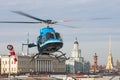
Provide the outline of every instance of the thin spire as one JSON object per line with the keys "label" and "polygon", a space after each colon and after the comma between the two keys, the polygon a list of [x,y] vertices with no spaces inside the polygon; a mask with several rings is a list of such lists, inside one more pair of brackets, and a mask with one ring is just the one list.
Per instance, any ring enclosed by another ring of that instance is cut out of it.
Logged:
{"label": "thin spire", "polygon": [[97,56],[96,52],[95,55],[96,56]]}
{"label": "thin spire", "polygon": [[75,40],[77,41],[77,36]]}
{"label": "thin spire", "polygon": [[112,70],[113,68],[113,64],[112,51],[112,47],[111,36],[109,36],[109,50],[108,61],[106,67],[107,70]]}
{"label": "thin spire", "polygon": [[112,43],[111,36],[109,36],[109,54],[112,54]]}

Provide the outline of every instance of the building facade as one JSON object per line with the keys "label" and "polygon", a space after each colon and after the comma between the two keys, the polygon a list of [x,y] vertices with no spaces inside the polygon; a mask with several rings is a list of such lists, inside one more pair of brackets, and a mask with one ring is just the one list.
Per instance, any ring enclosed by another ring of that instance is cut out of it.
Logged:
{"label": "building facade", "polygon": [[[65,61],[59,62],[59,60],[58,60],[54,57],[52,57],[48,55],[41,55],[43,56],[39,56],[36,60],[35,58],[35,65],[36,63],[35,68],[35,72],[42,73],[65,73],[66,70]],[[61,59],[62,59],[62,58],[61,57]]]}
{"label": "building facade", "polygon": [[0,56],[0,68],[1,74],[8,74],[9,73],[16,74],[18,70],[17,66],[17,62],[14,62],[13,58],[8,56]]}
{"label": "building facade", "polygon": [[81,57],[81,50],[79,48],[79,44],[77,40],[77,38],[74,43],[73,49],[72,50],[70,59],[66,61],[66,72],[71,73],[79,73],[83,72],[81,73],[85,72],[89,72],[90,65],[89,62],[84,61],[84,59],[85,58]]}
{"label": "building facade", "polygon": [[17,64],[18,66],[17,67],[18,71],[17,72],[18,74],[25,73],[30,73],[34,72],[35,64],[35,62],[30,60],[32,60],[32,57],[30,56],[20,56],[19,54]]}
{"label": "building facade", "polygon": [[35,59],[33,61],[31,56],[17,56],[18,60],[17,62],[14,62],[13,58],[8,56],[1,56],[0,59],[0,73],[3,74],[8,74],[8,73],[12,74],[16,74],[29,73],[65,73],[66,69],[65,62],[66,61],[60,62],[54,57],[50,57],[49,55],[42,55],[38,57]]}

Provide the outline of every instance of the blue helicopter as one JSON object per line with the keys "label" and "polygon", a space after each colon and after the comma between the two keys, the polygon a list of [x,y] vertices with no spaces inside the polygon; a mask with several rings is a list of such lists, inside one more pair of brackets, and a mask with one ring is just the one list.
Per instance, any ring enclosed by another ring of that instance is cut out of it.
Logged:
{"label": "blue helicopter", "polygon": [[[62,54],[58,56],[59,55],[55,55],[56,58],[59,58],[64,56],[67,60],[66,55],[65,57],[66,53],[61,52],[63,51],[59,51],[63,46],[63,41],[61,37],[60,33],[56,32],[53,28],[49,27],[49,24],[54,24],[58,23],[58,21],[48,20],[44,20],[30,15],[23,12],[17,11],[11,11],[13,12],[27,17],[31,18],[35,20],[37,20],[37,22],[32,22],[18,21],[0,21],[0,23],[42,23],[47,24],[47,27],[40,29],[40,34],[37,39],[37,41],[38,42],[34,43],[27,44],[29,48],[36,47],[38,48],[38,52],[40,52],[33,56],[36,57],[38,55],[43,55],[48,54],[46,55],[51,55],[51,53],[59,52]],[[72,20],[70,20],[63,20],[63,22],[68,22]]]}

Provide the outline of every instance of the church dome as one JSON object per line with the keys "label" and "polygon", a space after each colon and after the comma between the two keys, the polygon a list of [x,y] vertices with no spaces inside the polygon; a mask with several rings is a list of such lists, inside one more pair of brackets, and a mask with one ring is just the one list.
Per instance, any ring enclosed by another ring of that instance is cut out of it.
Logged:
{"label": "church dome", "polygon": [[78,43],[77,39],[74,43],[74,44],[78,44]]}

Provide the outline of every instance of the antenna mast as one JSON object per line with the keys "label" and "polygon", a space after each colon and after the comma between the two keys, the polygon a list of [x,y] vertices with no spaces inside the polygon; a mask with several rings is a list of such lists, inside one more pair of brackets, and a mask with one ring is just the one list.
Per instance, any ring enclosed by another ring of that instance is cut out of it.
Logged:
{"label": "antenna mast", "polygon": [[[27,38],[27,44],[29,44],[29,33],[28,31]],[[27,55],[29,55],[29,49],[27,45]]]}
{"label": "antenna mast", "polygon": [[[29,40],[29,33],[28,31],[27,38],[27,43],[22,43],[22,54],[23,52],[24,45],[27,45],[27,51],[26,55],[29,55],[29,46],[28,48]],[[25,55],[24,53],[23,55]]]}

